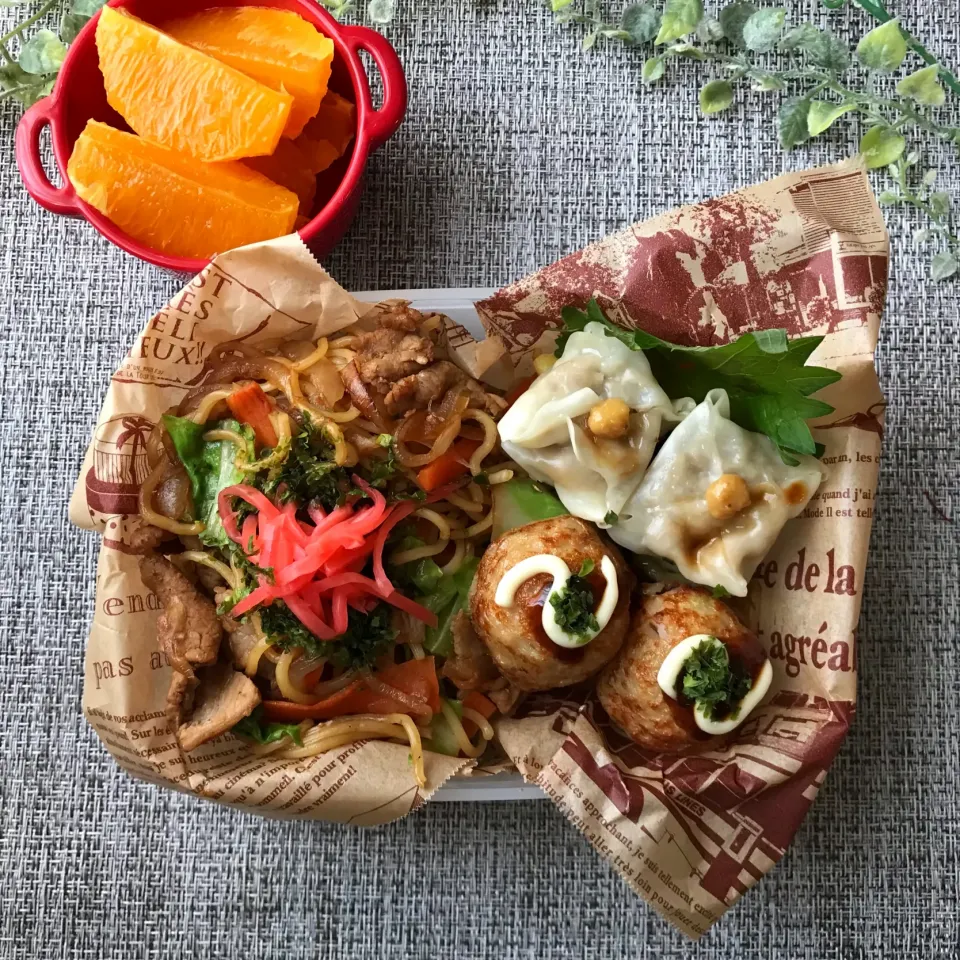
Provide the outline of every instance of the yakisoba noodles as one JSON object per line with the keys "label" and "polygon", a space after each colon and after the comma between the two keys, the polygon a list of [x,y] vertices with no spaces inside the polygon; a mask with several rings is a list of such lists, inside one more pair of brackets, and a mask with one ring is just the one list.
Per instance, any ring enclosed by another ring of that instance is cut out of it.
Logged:
{"label": "yakisoba noodles", "polygon": [[[200,380],[147,439],[149,474],[141,488],[143,580],[161,599],[158,642],[175,668],[168,703],[184,751],[230,730],[247,741],[253,753],[300,761],[363,739],[404,745],[419,783],[426,782],[425,758],[432,752],[473,759],[483,756],[495,734],[491,717],[509,711],[522,693],[549,690],[598,677],[597,695],[607,714],[637,742],[652,750],[689,751],[715,745],[766,697],[773,671],[758,641],[717,598],[719,591],[745,596],[748,576],[789,520],[803,512],[822,476],[798,421],[775,443],[738,422],[724,389],[706,389],[698,400],[666,393],[644,352],[619,336],[593,302],[587,315],[566,309],[559,358],[536,358],[536,376],[504,398],[465,374],[444,351],[442,317],[425,317],[403,304],[380,304],[358,329],[315,342],[227,343],[214,347]],[[633,610],[635,571],[659,562],[659,576],[687,584],[649,588]],[[750,364],[773,366],[753,386],[766,396],[783,356],[765,349]],[[680,363],[669,386],[687,382],[682,351],[661,351],[657,364]],[[205,685],[214,674],[230,688],[222,704]],[[832,371],[816,370],[810,377],[833,383]],[[647,556],[628,561],[615,544]],[[749,391],[753,374],[743,373],[738,388]]]}
{"label": "yakisoba noodles", "polygon": [[[214,606],[222,629],[220,660],[230,659],[243,679],[245,719],[229,725],[255,752],[290,760],[307,758],[358,740],[377,739],[406,744],[418,782],[425,783],[424,748],[476,759],[494,736],[489,719],[498,709],[484,691],[496,694],[503,682],[472,682],[465,667],[479,644],[463,612],[472,576],[493,527],[492,482],[513,468],[499,449],[496,421],[507,405],[498,395],[454,367],[438,342],[442,320],[396,305],[382,308],[377,330],[266,346],[234,341],[214,347],[199,385],[164,417],[147,444],[151,470],[141,489],[141,516],[158,534],[147,544],[168,560],[144,563],[144,576],[169,611],[184,608],[187,623],[201,623]],[[186,656],[184,680],[173,683],[171,697],[185,684],[203,684],[203,664]],[[190,694],[170,704],[182,734],[189,724]],[[497,464],[496,476],[486,476],[488,462]],[[170,616],[157,629],[170,630]]]}

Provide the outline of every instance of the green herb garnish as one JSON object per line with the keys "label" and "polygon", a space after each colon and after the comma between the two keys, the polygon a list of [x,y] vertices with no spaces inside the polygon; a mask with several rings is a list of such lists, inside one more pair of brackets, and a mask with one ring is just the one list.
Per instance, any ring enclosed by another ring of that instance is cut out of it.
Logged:
{"label": "green herb garnish", "polygon": [[388,650],[396,637],[396,632],[391,625],[391,608],[384,603],[379,603],[368,613],[362,613],[351,608],[348,611],[348,627],[346,632],[335,641],[328,642],[327,647],[330,651],[332,660],[338,665],[346,669],[353,669],[372,666],[377,659]]}
{"label": "green herb garnish", "polygon": [[388,451],[386,459],[373,461],[367,469],[357,469],[372,487],[379,489],[385,488],[388,480],[395,475],[397,469],[394,440],[391,434],[379,434],[376,439],[377,444]]}
{"label": "green herb garnish", "polygon": [[261,744],[269,744],[280,740],[285,737],[289,737],[297,746],[302,746],[302,740],[298,724],[288,724],[265,721],[262,716],[263,712],[262,706],[258,705],[251,714],[245,717],[232,727],[231,732]]}
{"label": "green herb garnish", "polygon": [[806,420],[831,413],[834,408],[825,402],[811,398],[811,394],[841,379],[841,374],[826,368],[807,366],[806,361],[822,340],[820,336],[802,337],[790,340],[781,328],[746,333],[730,343],[707,347],[691,347],[672,344],[642,330],[625,330],[608,320],[595,300],[591,299],[585,312],[573,307],[563,308],[562,315],[565,328],[556,345],[559,356],[571,332],[582,330],[590,321],[602,324],[606,334],[645,354],[655,379],[672,399],[691,397],[699,404],[711,389],[723,388],[729,396],[732,420],[746,429],[767,435],[776,446],[784,462],[791,465],[798,464],[796,454],[817,455],[823,451],[814,440]]}
{"label": "green herb garnish", "polygon": [[348,472],[334,462],[334,449],[321,428],[315,426],[310,416],[304,412],[301,430],[293,437],[288,456],[282,463],[262,473],[256,474],[252,482],[264,493],[282,503],[292,501],[302,505],[312,502],[318,503],[326,510],[331,510],[341,502],[350,486]]}
{"label": "green herb garnish", "polygon": [[218,616],[230,613],[234,606],[260,584],[261,578],[265,578],[270,583],[274,582],[274,569],[261,567],[251,561],[243,549],[232,541],[228,540],[220,548],[229,558],[232,566],[239,571],[240,579],[237,587],[223,596],[217,607]]}
{"label": "green herb garnish", "polygon": [[323,641],[310,632],[280,599],[266,606],[259,608],[262,629],[274,645],[284,650],[299,646],[307,656],[331,658],[337,665],[347,668],[356,668],[369,666],[388,649],[396,635],[390,624],[390,608],[381,602],[367,614],[349,608],[347,631],[335,640]]}
{"label": "green herb garnish", "polygon": [[582,563],[579,571],[577,575],[580,578],[585,578],[594,571],[596,565],[592,558],[585,558]]}
{"label": "green herb garnish", "polygon": [[573,575],[568,579],[564,588],[553,593],[550,597],[550,602],[554,609],[554,615],[558,626],[568,635],[575,638],[582,644],[589,642],[599,631],[599,623],[593,611],[594,605],[594,595],[589,583],[580,575]]}
{"label": "green herb garnish", "polygon": [[682,678],[681,690],[684,699],[695,703],[709,720],[718,720],[736,717],[737,705],[751,689],[752,681],[742,670],[731,666],[728,652],[725,645],[715,638],[699,642],[684,663],[681,674]]}
{"label": "green herb garnish", "polygon": [[727,589],[721,585],[715,585],[712,589],[712,596],[716,599],[722,599],[732,596]]}
{"label": "green herb garnish", "polygon": [[617,513],[611,510],[605,514],[604,519],[604,523],[610,526],[617,524],[619,517]]}

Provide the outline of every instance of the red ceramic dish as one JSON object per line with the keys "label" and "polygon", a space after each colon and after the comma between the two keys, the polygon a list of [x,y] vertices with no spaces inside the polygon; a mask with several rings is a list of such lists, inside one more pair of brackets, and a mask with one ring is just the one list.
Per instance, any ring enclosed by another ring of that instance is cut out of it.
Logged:
{"label": "red ceramic dish", "polygon": [[[381,35],[367,28],[341,26],[313,0],[110,0],[109,6],[120,7],[153,24],[211,7],[234,6],[265,6],[294,11],[334,42],[335,52],[330,88],[355,102],[357,110],[357,131],[351,147],[341,159],[320,175],[314,216],[298,233],[316,255],[322,257],[339,241],[354,217],[362,189],[362,177],[369,154],[383,144],[399,127],[407,106],[407,89],[404,74],[395,50]],[[135,256],[161,267],[194,274],[207,265],[205,260],[172,256],[138,243],[92,207],[78,198],[65,173],[73,145],[90,118],[128,129],[106,100],[94,37],[99,13],[87,24],[70,47],[52,93],[25,112],[16,130],[15,157],[27,192],[44,208],[58,214],[84,217],[108,240]],[[49,125],[53,149],[63,186],[54,186],[44,172],[40,152],[40,133]],[[373,109],[368,80],[358,51],[367,50],[376,64],[382,78],[383,100],[380,109]]]}

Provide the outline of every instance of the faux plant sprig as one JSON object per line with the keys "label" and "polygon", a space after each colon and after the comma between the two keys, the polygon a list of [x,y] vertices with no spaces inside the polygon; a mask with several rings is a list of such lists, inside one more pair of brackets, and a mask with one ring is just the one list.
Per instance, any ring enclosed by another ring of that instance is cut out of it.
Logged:
{"label": "faux plant sprig", "polygon": [[[907,147],[908,134],[960,145],[960,128],[939,122],[936,114],[948,98],[944,85],[960,90],[957,79],[938,64],[933,56],[874,0],[858,0],[859,4],[884,22],[864,35],[852,53],[847,44],[829,31],[808,23],[788,26],[786,11],[741,0],[726,4],[715,18],[705,14],[702,0],[667,0],[663,8],[647,0],[626,7],[619,24],[604,23],[595,0],[550,0],[557,21],[585,24],[584,49],[592,48],[600,38],[653,47],[653,54],[641,67],[644,84],[657,83],[676,59],[692,59],[720,69],[700,88],[699,103],[703,115],[714,115],[732,106],[738,86],[748,82],[755,91],[785,93],[777,118],[779,140],[787,150],[825,132],[842,117],[859,115],[868,125],[860,141],[860,152],[868,169],[886,168],[895,183],[879,195],[881,204],[911,206],[929,217],[929,226],[915,233],[915,243],[935,246],[930,272],[935,280],[944,280],[960,271],[960,240],[954,225],[949,194],[935,189],[936,169],[919,170],[920,153]],[[906,74],[902,68],[911,51],[925,64]],[[887,90],[882,81],[900,75],[893,89]],[[840,6],[844,0],[823,0],[830,7]],[[866,73],[866,83],[854,80]]]}
{"label": "faux plant sprig", "polygon": [[[28,106],[50,93],[69,46],[86,23],[103,5],[106,0],[74,0],[69,5],[60,0],[45,0],[23,20],[0,38],[0,101],[13,98]],[[58,33],[44,28],[32,29],[53,11],[61,11]],[[29,3],[2,3],[2,6],[31,8]],[[11,46],[15,41],[20,45],[15,57],[11,52]]]}

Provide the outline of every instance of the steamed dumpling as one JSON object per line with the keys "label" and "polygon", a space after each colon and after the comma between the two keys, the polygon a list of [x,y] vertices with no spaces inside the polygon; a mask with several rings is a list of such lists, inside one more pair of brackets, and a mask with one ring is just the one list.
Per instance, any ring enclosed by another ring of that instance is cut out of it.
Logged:
{"label": "steamed dumpling", "polygon": [[[522,395],[498,423],[503,450],[535,479],[553,485],[564,506],[574,515],[603,525],[608,512],[619,513],[642,477],[664,428],[673,425],[694,407],[691,399],[671,401],[656,381],[644,354],[605,334],[602,324],[592,323],[569,337],[561,358]],[[605,407],[622,413],[622,430],[592,431],[590,416],[605,401],[613,401]]]}
{"label": "steamed dumpling", "polygon": [[799,456],[799,466],[784,465],[774,444],[766,436],[743,429],[729,419],[730,405],[725,390],[713,390],[666,439],[641,482],[624,507],[622,519],[608,531],[616,542],[634,552],[652,554],[674,561],[683,576],[694,583],[724,587],[731,595],[744,596],[754,567],[770,549],[786,522],[802,512],[822,480],[821,464],[813,457]]}

